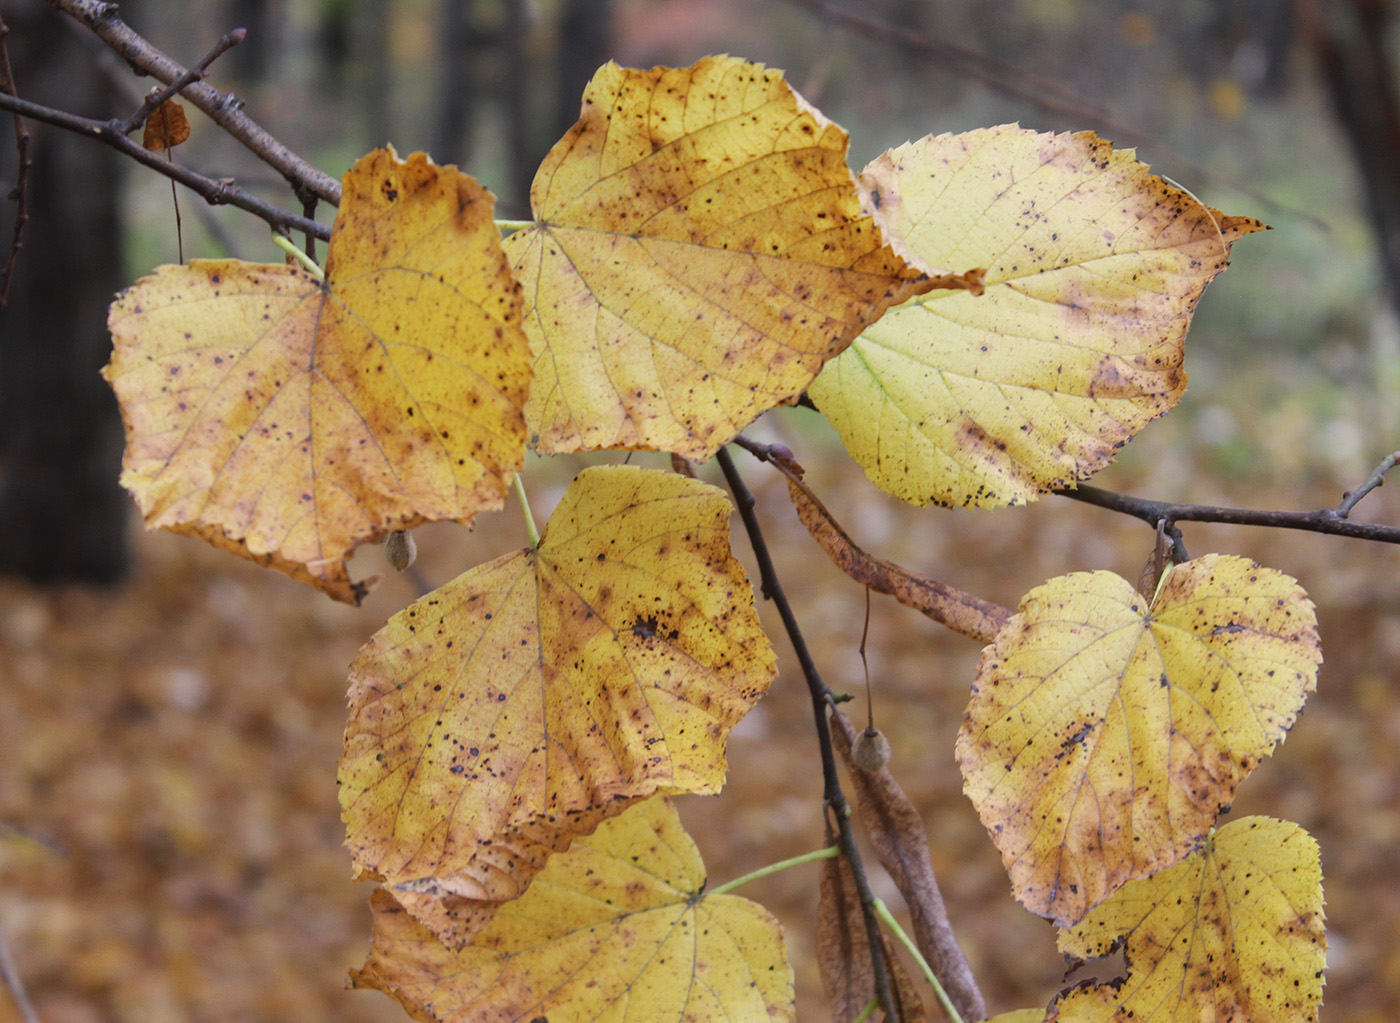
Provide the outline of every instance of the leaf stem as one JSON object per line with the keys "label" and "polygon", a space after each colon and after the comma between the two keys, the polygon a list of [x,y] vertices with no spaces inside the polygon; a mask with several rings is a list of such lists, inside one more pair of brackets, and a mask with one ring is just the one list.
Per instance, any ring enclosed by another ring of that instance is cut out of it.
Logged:
{"label": "leaf stem", "polygon": [[319,281],[324,282],[325,277],[321,267],[286,236],[274,232],[273,239],[274,244],[293,257],[310,273]]}
{"label": "leaf stem", "polygon": [[870,1017],[878,1006],[878,1001],[873,996],[851,1023],[862,1023]]}
{"label": "leaf stem", "polygon": [[520,472],[515,472],[512,478],[512,489],[515,494],[523,514],[529,545],[532,550],[538,547],[540,542],[540,535],[533,517]]}
{"label": "leaf stem", "polygon": [[885,902],[877,896],[874,900],[874,908],[880,918],[914,957],[925,977],[932,986],[939,1001],[952,1023],[964,1023],[963,1018],[948,996],[938,978],[913,941],[894,917]]}
{"label": "leaf stem", "polygon": [[511,220],[499,219],[494,222],[503,235],[534,226],[537,221],[529,220]]}
{"label": "leaf stem", "polygon": [[840,855],[840,848],[836,845],[831,845],[770,864],[734,879],[706,893],[707,896],[726,894],[750,882],[790,868],[825,859],[835,858]]}

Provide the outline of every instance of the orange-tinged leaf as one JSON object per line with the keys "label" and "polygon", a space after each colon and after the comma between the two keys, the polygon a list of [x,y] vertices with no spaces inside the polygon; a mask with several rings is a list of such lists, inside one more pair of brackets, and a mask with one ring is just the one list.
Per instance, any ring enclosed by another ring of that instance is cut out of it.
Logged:
{"label": "orange-tinged leaf", "polygon": [[1128,970],[1122,985],[1098,985],[1075,989],[1058,999],[1048,1018],[1066,1023],[1131,1019],[1138,1023],[1312,1023],[1321,1003],[1326,950],[1320,858],[1316,842],[1297,824],[1250,816],[1230,823],[1211,835],[1202,849],[1181,863],[1150,878],[1128,883],[1072,930],[1059,935],[1060,950],[1077,957],[1101,956],[1123,941]]}
{"label": "orange-tinged leaf", "polygon": [[361,159],[345,177],[343,203],[333,227],[324,285],[300,268],[222,260],[163,267],[120,295],[108,316],[116,348],[105,373],[120,401],[128,435],[122,481],[134,494],[149,526],[195,535],[316,586],[340,600],[358,602],[367,585],[350,581],[344,561],[356,544],[432,520],[469,521],[479,509],[499,507],[509,478],[524,459],[523,407],[529,382],[528,345],[519,326],[520,301],[493,223],[493,197],[453,167],[437,167],[420,153],[404,161],[381,149]]}
{"label": "orange-tinged leaf", "polygon": [[1282,740],[1315,684],[1320,655],[1313,606],[1294,579],[1240,557],[1209,555],[1172,568],[1151,605],[1130,583],[1109,572],[1078,573],[1054,579],[1026,595],[1017,614],[985,651],[956,747],[965,787],[1003,857],[1018,899],[1033,911],[1070,926],[1129,879],[1145,877],[1179,861],[1197,846],[1240,782]]}
{"label": "orange-tinged leaf", "polygon": [[914,504],[993,506],[1025,503],[1044,490],[1068,485],[1097,471],[1147,422],[1174,406],[1185,387],[1183,339],[1196,303],[1210,279],[1224,269],[1232,241],[1264,226],[1249,218],[1224,216],[1149,172],[1147,166],[1090,133],[1045,135],[1010,125],[911,142],[874,160],[860,177],[878,221],[929,268],[984,267],[985,294],[938,290],[893,309],[825,368],[808,393],[841,434],[847,449],[880,488]]}
{"label": "orange-tinged leaf", "polygon": [[728,550],[728,501],[718,489],[687,477],[626,467],[586,469],[566,492],[535,551],[524,550],[469,571],[398,614],[365,646],[350,669],[350,716],[340,774],[342,808],[356,869],[384,881],[407,908],[446,941],[458,945],[489,919],[497,904],[517,897],[552,854],[641,798],[660,792],[717,792],[724,783],[726,734],[766,690],[776,668],[742,568]]}
{"label": "orange-tinged leaf", "polygon": [[351,974],[354,986],[380,989],[398,999],[416,1019],[446,1023],[547,1020],[551,1023],[634,1020],[649,1023],[735,1023],[752,1020],[793,1020],[793,974],[785,956],[781,926],[763,907],[734,895],[704,896],[705,866],[669,802],[658,798],[640,802],[551,860],[526,894],[501,908],[490,925],[461,950],[449,951],[381,889],[374,894],[375,934],[366,966]]}
{"label": "orange-tinged leaf", "polygon": [[190,137],[191,130],[188,120],[180,103],[172,98],[165,101],[147,116],[143,130],[143,148],[152,151],[167,150],[186,141]]}
{"label": "orange-tinged leaf", "polygon": [[876,224],[861,212],[853,177],[846,164],[846,134],[793,92],[779,72],[729,57],[708,57],[685,69],[630,70],[610,64],[600,69],[585,92],[581,118],[544,159],[531,190],[536,224],[505,241],[525,290],[526,317],[537,377],[526,415],[540,452],[627,448],[665,450],[702,461],[767,408],[795,400],[824,364],[890,305],[929,285],[887,246]]}

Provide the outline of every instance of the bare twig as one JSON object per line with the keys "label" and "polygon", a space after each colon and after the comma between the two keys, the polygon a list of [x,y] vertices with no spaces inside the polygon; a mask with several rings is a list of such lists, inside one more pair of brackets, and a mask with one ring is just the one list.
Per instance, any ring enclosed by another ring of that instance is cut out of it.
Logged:
{"label": "bare twig", "polygon": [[[181,94],[222,128],[285,178],[303,202],[312,195],[338,206],[341,193],[340,182],[320,171],[280,143],[242,110],[243,102],[231,93],[223,93],[202,82],[193,82],[182,89]],[[168,85],[187,75],[188,70],[153,46],[118,17],[117,4],[98,0],[49,0],[51,5],[86,26],[139,73],[147,74]]]}
{"label": "bare twig", "polygon": [[1112,134],[1116,141],[1149,146],[1172,157],[1181,170],[1200,180],[1225,185],[1271,208],[1298,217],[1325,231],[1331,230],[1322,218],[1274,199],[1241,182],[1221,177],[1181,155],[1173,146],[1145,132],[1115,121],[1107,107],[1088,101],[1056,81],[1033,75],[1018,67],[977,51],[931,38],[926,35],[835,6],[827,0],[790,0],[794,5],[810,11],[825,22],[838,25],[856,34],[933,58],[949,70],[975,80],[990,89],[1048,111],[1087,121]]}
{"label": "bare twig", "polygon": [[152,91],[143,101],[140,107],[128,118],[114,127],[123,134],[129,134],[144,124],[148,116],[187,86],[204,79],[208,68],[216,58],[232,47],[243,42],[246,37],[246,29],[238,28],[224,35],[201,61],[186,71],[174,81],[161,90]]}
{"label": "bare twig", "polygon": [[[0,274],[0,311],[7,306],[9,288],[22,243],[23,230],[28,220],[27,195],[27,183],[31,162],[29,151],[30,136],[24,119],[17,114],[13,116],[17,155],[16,185],[8,197],[16,203],[15,223],[9,253]],[[18,97],[6,44],[9,28],[0,14],[0,93]]]}
{"label": "bare twig", "polygon": [[1328,508],[1310,512],[1273,511],[1188,504],[1137,498],[1086,485],[1072,489],[1055,490],[1059,495],[1139,518],[1154,527],[1164,519],[1169,535],[1174,523],[1189,521],[1247,525],[1308,531],[1388,543],[1400,544],[1400,527],[1348,521],[1338,509]]}
{"label": "bare twig", "polygon": [[212,205],[232,205],[254,214],[282,232],[300,231],[328,241],[331,228],[256,198],[235,185],[232,178],[214,179],[163,159],[134,142],[116,130],[120,122],[89,119],[0,93],[0,108],[92,138],[117,150],[148,167],[189,187]]}
{"label": "bare twig", "polygon": [[0,975],[11,994],[13,1000],[25,1023],[40,1023],[40,1019],[27,993],[3,933],[0,931]]}
{"label": "bare twig", "polygon": [[895,1023],[900,1019],[894,1001],[874,899],[856,841],[850,818],[850,809],[841,788],[827,713],[832,694],[820,676],[781,584],[755,512],[755,499],[744,483],[726,449],[720,448],[717,459],[729,486],[759,566],[762,592],[777,608],[804,674],[813,706],[824,779],[824,798],[837,827],[839,844],[856,880],[871,957],[876,996],[888,1022]]}
{"label": "bare twig", "polygon": [[1400,461],[1400,450],[1390,454],[1380,462],[1369,478],[1359,487],[1344,494],[1343,499],[1334,511],[1339,518],[1346,519],[1355,505],[1371,491],[1383,485],[1385,474]]}

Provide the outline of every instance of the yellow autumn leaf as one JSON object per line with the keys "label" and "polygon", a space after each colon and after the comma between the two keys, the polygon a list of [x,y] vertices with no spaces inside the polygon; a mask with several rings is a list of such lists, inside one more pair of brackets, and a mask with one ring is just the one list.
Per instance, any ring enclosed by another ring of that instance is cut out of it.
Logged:
{"label": "yellow autumn leaf", "polygon": [[1298,825],[1261,816],[1231,821],[1209,837],[1202,849],[1181,863],[1150,878],[1128,883],[1072,930],[1060,933],[1060,951],[1082,958],[1105,955],[1122,941],[1128,968],[1122,985],[1097,985],[1073,990],[1059,998],[1048,1018],[1063,1023],[1094,1023],[1130,1019],[1138,1023],[1312,1023],[1321,1003],[1326,949],[1320,857],[1316,842]]}
{"label": "yellow autumn leaf", "polygon": [[518,897],[549,856],[632,803],[659,792],[717,792],[724,782],[726,734],[766,690],[775,672],[774,656],[760,626],[744,571],[729,552],[728,499],[715,487],[678,475],[627,467],[586,469],[564,494],[537,549],[520,551],[469,571],[396,615],[361,651],[350,671],[350,713],[340,771],[342,812],[357,871],[387,883],[397,899],[444,940],[458,945],[489,919],[497,904]]}
{"label": "yellow autumn leaf", "polygon": [[530,375],[528,345],[519,326],[520,300],[493,222],[493,196],[453,167],[436,167],[421,153],[401,161],[388,149],[366,155],[344,178],[344,200],[333,226],[324,285],[304,269],[222,260],[163,267],[117,297],[108,317],[115,348],[105,374],[119,397],[128,436],[122,482],[135,496],[149,526],[194,535],[316,586],[340,600],[358,602],[368,585],[350,581],[344,561],[357,544],[432,520],[469,521],[478,510],[500,506],[509,477],[522,463],[525,434],[522,414]]}
{"label": "yellow autumn leaf", "polygon": [[665,450],[703,461],[767,408],[796,400],[821,367],[887,307],[930,285],[889,248],[873,221],[861,213],[853,176],[846,164],[847,135],[799,97],[775,70],[729,57],[706,57],[690,68],[634,70],[606,64],[585,90],[581,118],[544,159],[531,190],[535,226],[512,235],[505,244],[525,291],[525,325],[535,357],[536,380],[526,413],[536,449],[544,453],[617,448]]}
{"label": "yellow autumn leaf", "polygon": [[1282,740],[1315,684],[1320,657],[1313,606],[1294,579],[1241,557],[1209,555],[1172,568],[1150,606],[1129,582],[1109,572],[1077,573],[1049,581],[1023,597],[1019,611],[984,651],[956,748],[966,791],[1002,855],[1018,899],[1029,909],[1069,927],[1129,879],[1145,877],[1177,862],[1195,848],[1245,776]]}
{"label": "yellow autumn leaf", "polygon": [[706,896],[704,863],[668,801],[657,797],[635,805],[552,859],[524,896],[502,907],[490,925],[459,951],[448,950],[380,888],[372,899],[376,927],[366,966],[352,973],[353,986],[379,989],[398,999],[416,1019],[446,1023],[547,1019],[552,1023],[672,1023],[729,1023],[794,1020],[792,971],[786,959],[780,924],[761,906],[734,895]]}
{"label": "yellow autumn leaf", "polygon": [[1040,134],[1009,125],[911,142],[874,160],[860,176],[868,204],[884,227],[930,268],[984,268],[985,295],[939,290],[893,309],[825,368],[808,393],[841,434],[847,450],[879,487],[908,502],[981,507],[1025,503],[1044,490],[1069,485],[1099,470],[1146,423],[1174,406],[1184,389],[1183,340],[1195,304],[1209,281],[1224,268],[1232,241],[1264,226],[1249,218],[1224,216],[1149,172],[1147,166],[1090,133]]}

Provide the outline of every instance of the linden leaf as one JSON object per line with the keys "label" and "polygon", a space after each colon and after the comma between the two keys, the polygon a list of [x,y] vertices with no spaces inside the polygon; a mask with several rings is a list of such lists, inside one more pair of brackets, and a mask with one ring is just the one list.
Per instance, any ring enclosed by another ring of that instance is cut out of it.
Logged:
{"label": "linden leaf", "polygon": [[380,888],[371,899],[376,925],[366,966],[350,975],[352,986],[378,989],[392,995],[417,1019],[445,1023],[549,1019],[550,1023],[636,1020],[651,1023],[696,1023],[794,1019],[792,971],[786,960],[781,926],[762,906],[734,895],[702,895],[706,869],[668,800],[657,798],[637,804],[551,860],[526,894],[502,907],[490,925],[461,950],[449,951]]}
{"label": "linden leaf", "polygon": [[637,800],[661,792],[717,792],[724,782],[726,734],[768,688],[776,661],[758,620],[743,569],[729,552],[728,500],[718,489],[683,476],[625,467],[585,469],[566,492],[537,549],[520,551],[469,571],[395,616],[362,650],[350,669],[350,716],[340,770],[342,811],[357,871],[384,881],[405,906],[445,941],[460,945],[490,917],[497,904],[517,897],[552,854]]}
{"label": "linden leaf", "polygon": [[1131,1019],[1138,1023],[1193,1023],[1206,1019],[1219,1023],[1301,1023],[1315,1021],[1322,995],[1326,948],[1320,856],[1316,842],[1298,825],[1259,816],[1230,822],[1208,838],[1203,848],[1181,863],[1146,880],[1131,881],[1058,940],[1062,952],[1080,957],[1101,956],[1125,941],[1126,977],[1120,984],[1080,987],[1058,998],[1048,1018],[1066,1023]]}
{"label": "linden leaf", "polygon": [[888,247],[877,225],[861,212],[854,179],[846,164],[846,134],[793,92],[778,71],[727,57],[708,57],[685,69],[629,70],[608,63],[585,90],[581,118],[544,159],[531,190],[535,224],[505,242],[526,293],[525,325],[535,356],[536,381],[526,413],[537,450],[545,453],[612,448],[659,449],[703,461],[766,409],[796,400],[823,365],[890,305],[933,285]]}
{"label": "linden leaf", "polygon": [[1173,568],[1150,606],[1131,584],[1110,572],[1077,573],[1052,580],[1027,594],[1011,621],[983,653],[973,694],[956,745],[966,791],[1002,855],[1018,899],[1029,909],[1068,927],[1129,879],[1144,877],[1177,862],[1197,846],[1242,779],[1282,740],[1315,684],[1320,655],[1313,606],[1294,579],[1243,558],[1211,554]]}
{"label": "linden leaf", "polygon": [[894,308],[824,370],[808,392],[875,485],[911,503],[986,506],[1026,503],[1041,491],[1070,484],[1099,470],[1147,422],[1171,408],[1184,390],[1183,339],[1195,304],[1209,281],[1224,268],[1232,241],[1264,226],[1249,218],[1224,216],[1150,173],[1134,156],[1089,133],[1054,135],[1003,126],[911,142],[874,160],[860,177],[879,222],[930,267],[984,267],[985,295],[941,290]]}
{"label": "linden leaf", "polygon": [[118,395],[128,436],[121,482],[135,495],[149,527],[195,535],[313,585],[342,601],[358,602],[369,585],[350,581],[344,561],[358,543],[433,520],[469,521],[479,509],[500,507],[510,475],[523,463],[523,408],[529,381],[528,345],[519,326],[520,299],[499,244],[491,194],[452,167],[436,167],[421,153],[401,162],[391,151],[379,150],[361,159],[344,178],[344,199],[332,231],[324,285],[300,268],[222,260],[163,267],[120,295],[108,316],[115,352],[104,373]]}

